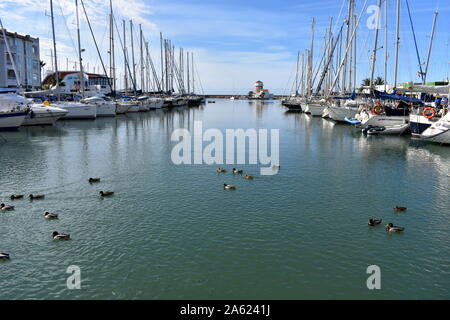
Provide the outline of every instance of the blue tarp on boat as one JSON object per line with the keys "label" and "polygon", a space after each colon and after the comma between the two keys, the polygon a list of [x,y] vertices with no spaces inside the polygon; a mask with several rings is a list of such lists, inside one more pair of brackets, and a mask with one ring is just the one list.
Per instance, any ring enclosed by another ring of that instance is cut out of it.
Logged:
{"label": "blue tarp on boat", "polygon": [[356,92],[354,90],[351,95],[352,96],[342,97],[332,97],[335,99],[339,99],[346,100],[350,99],[351,100],[355,100],[356,96]]}
{"label": "blue tarp on boat", "polygon": [[413,103],[423,103],[423,101],[419,99],[414,98],[405,96],[401,96],[397,95],[395,91],[394,92],[393,94],[387,94],[389,93],[375,91],[374,94],[374,95],[376,99],[387,100],[396,100],[408,102]]}

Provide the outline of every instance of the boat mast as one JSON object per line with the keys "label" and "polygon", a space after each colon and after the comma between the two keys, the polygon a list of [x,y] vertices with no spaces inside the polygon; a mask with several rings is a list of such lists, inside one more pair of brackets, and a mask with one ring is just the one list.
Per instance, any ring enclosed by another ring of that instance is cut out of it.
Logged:
{"label": "boat mast", "polygon": [[438,11],[435,11],[434,16],[432,31],[431,36],[428,53],[427,58],[426,66],[425,71],[424,80],[423,78],[423,83],[425,86],[428,73],[429,64],[432,48],[433,43],[435,34],[435,28],[437,20],[438,14],[439,14]]}
{"label": "boat mast", "polygon": [[298,78],[299,66],[300,52],[298,52],[297,57],[296,69],[295,86],[295,96],[299,95],[298,94]]}
{"label": "boat mast", "polygon": [[80,32],[79,15],[78,4],[78,0],[75,0],[76,8],[77,29],[78,47],[79,54],[80,72],[80,78],[81,90],[82,98],[86,97],[85,96],[85,86],[83,69],[82,60],[82,52],[81,45]]}
{"label": "boat mast", "polygon": [[307,96],[310,97],[312,93],[312,85],[313,69],[313,61],[314,41],[314,34],[315,20],[313,17],[312,22],[312,30],[311,47],[309,53],[309,59],[308,64],[309,62],[308,71],[308,75]]}
{"label": "boat mast", "polygon": [[186,58],[187,64],[187,86],[188,94],[190,94],[191,93],[190,88],[190,75],[189,71],[190,67],[189,68],[190,63],[189,58],[189,52],[187,52],[187,60]]}
{"label": "boat mast", "polygon": [[377,53],[378,40],[379,32],[380,20],[381,4],[381,0],[378,0],[378,6],[377,4],[378,10],[377,21],[376,30],[374,47],[372,61],[372,66],[371,75],[370,88],[373,89],[374,87],[374,78],[375,68]]}
{"label": "boat mast", "polygon": [[384,80],[385,88],[384,90],[387,94],[387,83],[388,85],[387,76],[387,70],[389,54],[388,47],[388,0],[384,0],[385,2],[385,61]]}
{"label": "boat mast", "polygon": [[127,60],[127,56],[126,37],[126,23],[124,19],[123,21],[123,26],[124,44],[123,50],[124,56],[124,61],[125,73],[124,77],[125,85],[125,95],[129,94],[128,93],[128,75]]}
{"label": "boat mast", "polygon": [[164,92],[165,88],[164,73],[164,66],[163,62],[164,58],[163,51],[163,39],[162,32],[160,32],[160,48],[161,52],[160,53],[161,71],[161,81],[162,89]]}
{"label": "boat mast", "polygon": [[140,34],[140,62],[141,66],[140,67],[141,83],[141,87],[142,95],[144,92],[144,72],[143,53],[143,41],[142,26],[143,25],[139,24]]}
{"label": "boat mast", "polygon": [[113,84],[113,94],[115,97],[116,93],[116,88],[115,61],[115,57],[114,36],[114,32],[113,23],[114,25],[113,11],[112,0],[110,0],[110,77],[112,78]]}
{"label": "boat mast", "polygon": [[[346,47],[349,45],[350,41],[350,28],[351,30],[350,21],[352,4],[352,0],[348,0],[348,9],[346,22],[347,26],[346,35]],[[345,93],[347,88],[347,72],[348,60],[348,56],[346,55],[344,59],[344,67],[342,81],[342,89],[343,93]]]}
{"label": "boat mast", "polygon": [[130,30],[131,40],[132,58],[132,62],[133,66],[132,71],[133,69],[133,82],[134,96],[136,96],[137,95],[136,90],[136,68],[134,51],[134,47],[133,30],[133,23],[131,19],[130,22]]}
{"label": "boat mast", "polygon": [[50,0],[51,18],[52,27],[53,47],[53,53],[55,57],[54,63],[55,71],[56,84],[58,101],[60,100],[60,92],[59,85],[60,81],[59,77],[57,61],[56,56],[57,58],[56,43],[55,29],[54,20],[53,1],[54,0]]}
{"label": "boat mast", "polygon": [[396,21],[397,19],[396,26],[396,47],[395,62],[394,81],[394,91],[397,87],[398,71],[399,46],[400,44],[400,8],[401,0],[397,0],[397,16]]}
{"label": "boat mast", "polygon": [[192,52],[191,53],[191,63],[192,79],[192,88],[194,95],[195,93],[195,81],[194,64],[194,56]]}

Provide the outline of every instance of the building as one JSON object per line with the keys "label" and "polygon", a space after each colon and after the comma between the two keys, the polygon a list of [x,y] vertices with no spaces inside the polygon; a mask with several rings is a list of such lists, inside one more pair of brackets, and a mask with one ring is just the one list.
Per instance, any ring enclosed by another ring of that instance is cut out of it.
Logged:
{"label": "building", "polygon": [[[107,94],[111,93],[111,89],[108,82],[108,77],[104,75],[97,74],[91,73],[84,73],[85,90],[87,97],[91,93],[94,95],[99,94],[97,93]],[[60,80],[60,87],[61,93],[72,93],[79,92],[81,88],[80,77],[80,71],[59,71],[58,73]],[[57,73],[53,72],[46,75],[42,83],[42,86],[46,86],[50,88],[56,84],[56,74]]]}
{"label": "building", "polygon": [[9,32],[5,30],[6,38],[18,75],[16,75],[13,66],[5,41],[2,30],[0,28],[0,87],[7,88],[18,88],[18,80],[22,87],[28,90],[39,89],[41,85],[41,76],[40,53],[39,38],[34,38],[28,35],[23,36],[16,33]]}
{"label": "building", "polygon": [[264,100],[271,99],[275,96],[274,95],[270,93],[268,89],[264,89],[264,85],[263,82],[258,80],[257,82],[256,80],[254,87],[254,91],[252,92],[251,90],[249,93],[249,98],[254,99],[262,99]]}

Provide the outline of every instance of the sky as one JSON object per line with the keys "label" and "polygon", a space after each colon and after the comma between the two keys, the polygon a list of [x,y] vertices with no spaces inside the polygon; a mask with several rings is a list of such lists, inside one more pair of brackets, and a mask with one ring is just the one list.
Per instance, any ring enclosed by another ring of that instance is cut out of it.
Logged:
{"label": "sky", "polygon": [[[118,37],[123,37],[122,20],[126,19],[127,35],[127,47],[130,53],[130,39],[129,20],[133,20],[136,63],[139,63],[139,27],[141,23],[145,39],[149,41],[152,58],[159,74],[160,58],[159,36],[160,32],[178,48],[194,53],[196,73],[196,91],[208,94],[245,94],[252,89],[256,80],[261,80],[270,91],[277,94],[290,94],[295,76],[297,54],[311,47],[311,24],[314,16],[315,22],[314,57],[316,62],[320,59],[325,31],[330,26],[330,17],[334,17],[333,30],[337,33],[346,15],[347,0],[282,0],[278,1],[258,0],[112,0],[116,22],[116,62],[119,87],[123,85],[124,62],[122,49]],[[428,77],[428,81],[441,81],[449,78],[450,68],[450,0],[408,0],[416,35],[421,63],[426,61],[434,12],[439,11]],[[47,64],[45,70],[52,68],[52,39],[50,13],[50,0],[0,0],[0,17],[7,30],[40,38],[41,57]],[[75,0],[53,0],[59,69],[73,69],[77,60],[77,45]],[[367,0],[368,9],[361,13],[365,0],[357,0],[356,14],[362,16],[357,34],[357,83],[370,76],[370,60],[373,54],[375,29],[367,27],[373,17],[370,7],[377,4],[377,0]],[[401,0],[400,31],[399,82],[418,81],[418,61],[405,0]],[[83,0],[105,63],[109,69],[109,0]],[[85,50],[83,57],[83,66],[91,72],[99,72],[101,65],[80,4],[81,45]],[[393,83],[396,22],[396,0],[387,0],[388,10],[388,82]],[[383,1],[375,75],[384,78],[385,34],[384,5]]]}

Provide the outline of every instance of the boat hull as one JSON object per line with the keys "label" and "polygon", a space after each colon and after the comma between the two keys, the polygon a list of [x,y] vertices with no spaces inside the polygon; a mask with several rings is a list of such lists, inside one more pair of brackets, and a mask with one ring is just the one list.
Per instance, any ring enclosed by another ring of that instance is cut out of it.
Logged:
{"label": "boat hull", "polygon": [[22,124],[27,114],[26,112],[1,112],[0,115],[0,130],[17,130]]}
{"label": "boat hull", "polygon": [[104,103],[102,104],[97,104],[97,117],[112,117],[116,116],[116,104],[114,103]]}
{"label": "boat hull", "polygon": [[396,116],[376,115],[371,115],[366,121],[362,121],[361,125],[363,128],[369,126],[369,125],[374,126],[380,126],[387,127],[405,124],[409,121],[409,116]]}
{"label": "boat hull", "polygon": [[356,118],[355,117],[358,112],[359,114],[359,108],[347,107],[343,107],[329,106],[328,109],[328,117],[329,117],[335,121],[347,123],[345,118],[350,119]]}
{"label": "boat hull", "polygon": [[39,106],[31,106],[31,112],[26,116],[22,125],[25,126],[36,126],[53,125],[56,121],[64,116],[68,113],[66,110],[59,108]]}
{"label": "boat hull", "polygon": [[95,104],[89,105],[91,104],[69,103],[65,103],[63,104],[55,104],[56,107],[64,109],[68,111],[68,113],[60,119],[72,120],[81,119],[96,119],[97,115],[97,107]]}

